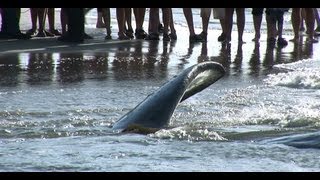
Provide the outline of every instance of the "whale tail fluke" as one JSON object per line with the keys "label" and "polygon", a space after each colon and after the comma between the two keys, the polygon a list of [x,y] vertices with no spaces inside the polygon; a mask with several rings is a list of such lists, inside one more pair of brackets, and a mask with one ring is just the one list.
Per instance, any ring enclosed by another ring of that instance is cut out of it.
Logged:
{"label": "whale tail fluke", "polygon": [[136,107],[121,118],[115,123],[112,129],[121,132],[130,130],[134,132],[138,129],[139,130],[147,128],[146,132],[150,130],[150,129],[155,130],[162,128],[168,125],[171,117],[178,104],[186,99],[199,92],[203,90],[224,76],[225,72],[224,68],[221,64],[210,61],[200,63],[192,66],[186,69],[181,73],[166,83],[156,91],[136,106]]}

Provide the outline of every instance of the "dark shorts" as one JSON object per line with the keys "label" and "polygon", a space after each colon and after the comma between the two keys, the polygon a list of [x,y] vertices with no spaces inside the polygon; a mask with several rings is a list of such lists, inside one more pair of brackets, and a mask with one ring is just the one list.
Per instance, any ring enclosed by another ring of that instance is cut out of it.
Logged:
{"label": "dark shorts", "polygon": [[278,21],[282,22],[283,20],[284,12],[286,11],[280,10],[275,10],[267,8],[266,11],[266,15],[269,17],[272,22],[276,22]]}
{"label": "dark shorts", "polygon": [[97,8],[98,13],[99,12],[102,12],[102,8]]}
{"label": "dark shorts", "polygon": [[263,14],[263,12],[264,8],[252,8],[252,15],[258,16]]}

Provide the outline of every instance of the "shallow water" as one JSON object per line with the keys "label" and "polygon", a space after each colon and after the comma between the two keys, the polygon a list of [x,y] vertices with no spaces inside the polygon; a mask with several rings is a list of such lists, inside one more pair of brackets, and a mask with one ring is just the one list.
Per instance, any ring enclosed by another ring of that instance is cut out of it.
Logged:
{"label": "shallow water", "polygon": [[[73,52],[29,52],[6,54],[0,55],[0,171],[225,171],[320,171],[319,145],[320,101],[320,91],[319,56],[317,52],[319,44],[308,44],[304,42],[300,47],[291,43],[285,48],[268,49],[262,35],[260,45],[252,43],[253,34],[248,29],[244,35],[245,44],[238,46],[236,41],[231,42],[231,46],[225,46],[215,41],[220,30],[211,27],[207,43],[189,46],[187,29],[183,18],[177,22],[178,41],[174,43],[140,41],[100,50]],[[199,62],[210,60],[222,63],[227,69],[226,75],[214,84],[180,104],[175,111],[170,124],[170,128],[161,130],[153,134],[145,135],[127,133],[116,134],[111,131],[112,124],[163,84],[187,68]],[[86,31],[91,32],[96,37],[104,37],[104,32],[88,25]],[[181,11],[176,9],[175,14],[181,18]],[[87,23],[96,21],[89,15]],[[196,17],[196,27],[201,27],[199,21]],[[291,38],[289,30],[285,37]]]}

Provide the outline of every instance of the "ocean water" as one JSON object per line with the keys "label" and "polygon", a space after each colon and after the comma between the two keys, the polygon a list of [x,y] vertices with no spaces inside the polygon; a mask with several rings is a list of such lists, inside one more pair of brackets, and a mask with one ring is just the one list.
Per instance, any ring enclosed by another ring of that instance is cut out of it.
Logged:
{"label": "ocean water", "polygon": [[[235,29],[231,45],[223,45],[216,40],[220,30],[216,20],[211,20],[209,27],[208,42],[192,45],[188,41],[188,30],[181,9],[173,9],[179,39],[175,42],[159,42],[138,41],[134,44],[125,43],[115,47],[100,50],[73,52],[29,52],[6,54],[0,55],[0,171],[96,171],[135,172],[174,171],[191,172],[195,171],[208,172],[224,171],[229,172],[247,171],[251,172],[262,171],[275,172],[282,171],[320,171],[320,132],[320,68],[319,43],[309,44],[304,40],[300,46],[291,42],[284,48],[271,48],[266,46],[264,30],[259,45],[251,41],[253,37],[252,20],[249,8],[246,12],[248,22],[244,36],[245,44],[237,45]],[[155,90],[188,67],[203,61],[214,61],[222,63],[227,71],[224,77],[209,87],[178,105],[174,113],[168,128],[146,135],[130,133],[115,133],[110,130],[112,124],[142,101]],[[95,28],[95,9],[87,15],[86,31],[96,38],[104,38],[104,30]],[[285,18],[286,28],[284,37],[289,40],[292,36],[289,14]],[[194,9],[195,15],[196,32],[201,32],[201,22],[198,9]],[[115,12],[112,8],[113,35],[116,39]],[[27,25],[22,25],[23,29],[28,29]]]}

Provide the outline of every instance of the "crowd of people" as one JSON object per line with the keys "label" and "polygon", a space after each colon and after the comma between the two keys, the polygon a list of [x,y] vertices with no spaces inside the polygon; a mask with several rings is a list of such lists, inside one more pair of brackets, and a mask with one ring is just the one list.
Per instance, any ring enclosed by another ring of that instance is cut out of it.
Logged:
{"label": "crowd of people", "polygon": [[[80,43],[87,39],[93,38],[85,32],[85,14],[93,8],[61,8],[60,20],[61,22],[61,31],[55,28],[54,8],[30,8],[31,28],[24,33],[20,32],[19,21],[21,12],[21,8],[1,8],[1,26],[0,39],[29,39],[33,37],[60,36],[57,41]],[[160,33],[163,41],[172,41],[177,40],[177,32],[176,34],[174,19],[171,8],[151,8],[149,10],[149,18],[148,31],[144,30],[143,25],[145,21],[146,8],[116,8],[116,16],[118,27],[118,40],[138,39],[153,40],[160,40]],[[194,28],[192,8],[183,8],[183,12],[189,29],[189,43],[200,42],[206,42],[208,31],[209,21],[212,11],[214,19],[219,19],[221,26],[222,33],[217,40],[221,42],[230,42],[233,22],[233,18],[234,10],[236,13],[236,19],[238,38],[238,43],[243,43],[243,35],[245,24],[245,8],[201,8],[202,32],[196,35]],[[286,46],[288,43],[286,39],[282,37],[284,13],[289,13],[289,8],[252,8],[255,35],[252,41],[259,42],[260,38],[260,31],[263,14],[265,13],[267,25],[267,43],[271,45]],[[308,42],[315,43],[319,41],[315,38],[320,30],[320,22],[318,12],[316,8],[292,8],[291,13],[291,18],[294,37],[291,41],[296,42],[300,42],[300,31],[306,30]],[[111,25],[110,8],[97,8],[98,13],[97,22],[97,28],[106,28],[106,33],[105,40],[112,39],[111,32]],[[48,17],[49,29],[45,30],[45,25],[46,17]],[[135,31],[132,25],[132,14],[134,15],[135,23]],[[162,12],[162,24],[160,18],[160,9]]]}

